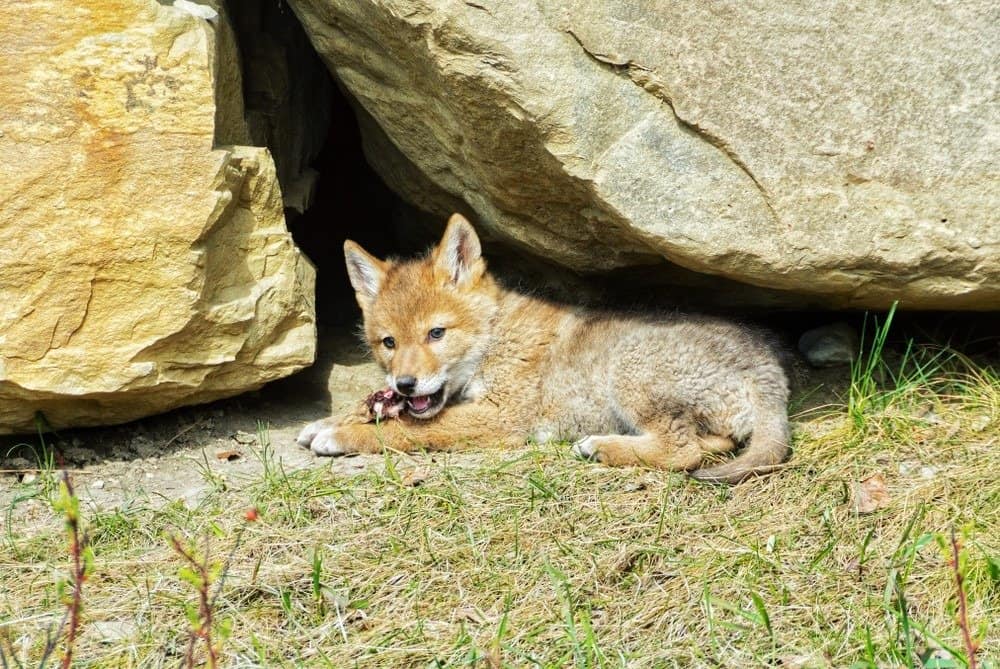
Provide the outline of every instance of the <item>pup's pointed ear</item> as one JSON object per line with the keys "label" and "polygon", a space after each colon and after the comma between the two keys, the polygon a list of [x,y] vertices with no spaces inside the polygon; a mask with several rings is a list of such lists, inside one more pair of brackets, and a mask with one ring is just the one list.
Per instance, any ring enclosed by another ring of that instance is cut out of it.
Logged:
{"label": "pup's pointed ear", "polygon": [[369,254],[360,245],[348,239],[344,244],[345,259],[350,282],[355,290],[358,303],[363,309],[370,305],[374,300],[384,280],[386,269],[386,263]]}
{"label": "pup's pointed ear", "polygon": [[485,271],[485,263],[482,258],[480,241],[471,223],[460,214],[455,213],[450,218],[442,239],[433,254],[435,269],[445,282],[457,285],[466,285],[476,282]]}

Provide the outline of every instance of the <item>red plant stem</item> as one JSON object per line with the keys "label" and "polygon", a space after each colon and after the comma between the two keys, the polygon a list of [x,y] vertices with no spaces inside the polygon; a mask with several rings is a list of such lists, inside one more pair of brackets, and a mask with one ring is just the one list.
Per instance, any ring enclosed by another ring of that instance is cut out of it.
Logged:
{"label": "red plant stem", "polygon": [[[66,643],[61,665],[62,669],[70,669],[72,662],[73,651],[80,624],[80,616],[82,608],[82,585],[86,577],[85,568],[82,556],[83,548],[79,530],[79,520],[75,514],[68,514],[66,521],[69,529],[71,549],[74,564],[73,587],[73,593],[69,611],[69,627],[67,633]],[[74,493],[68,472],[64,471],[63,478],[69,496],[73,497]]]}
{"label": "red plant stem", "polygon": [[198,587],[200,624],[198,629],[191,632],[185,658],[185,666],[194,667],[194,649],[197,639],[202,639],[205,643],[208,655],[207,666],[211,669],[215,669],[218,665],[217,650],[212,642],[213,608],[214,602],[209,593],[208,551],[206,546],[204,561],[199,563],[192,553],[187,550],[176,536],[171,536],[171,542],[174,550],[186,560],[198,573],[200,582]]}
{"label": "red plant stem", "polygon": [[199,563],[192,552],[187,549],[176,535],[170,537],[171,544],[176,553],[183,557],[197,572],[199,576],[198,594],[199,598],[199,628],[191,631],[185,655],[185,667],[194,667],[194,651],[198,639],[204,640],[208,653],[207,666],[211,669],[218,667],[218,648],[212,643],[213,614],[217,598],[221,593],[233,559],[241,543],[246,524],[257,520],[259,512],[255,507],[251,507],[244,515],[245,522],[238,530],[232,547],[223,566],[214,594],[210,593],[213,584],[209,582],[209,537],[206,533],[203,561]]}
{"label": "red plant stem", "polygon": [[959,613],[959,625],[962,632],[968,660],[968,669],[977,669],[976,646],[972,639],[968,621],[967,606],[967,599],[964,587],[964,576],[961,572],[959,559],[960,549],[960,544],[956,534],[954,526],[951,527],[951,542],[953,555],[952,564],[958,593]]}
{"label": "red plant stem", "polygon": [[211,600],[209,589],[207,561],[208,557],[207,546],[202,569],[204,575],[199,590],[200,609],[202,613],[202,622],[203,637],[205,642],[208,655],[208,669],[215,669],[218,664],[218,658],[216,653],[216,649],[212,641],[211,635],[213,623],[213,604]]}

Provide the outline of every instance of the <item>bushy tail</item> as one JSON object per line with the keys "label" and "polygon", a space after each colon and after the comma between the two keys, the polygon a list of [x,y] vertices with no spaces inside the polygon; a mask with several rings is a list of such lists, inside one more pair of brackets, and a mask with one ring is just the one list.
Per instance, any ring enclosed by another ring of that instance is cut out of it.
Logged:
{"label": "bushy tail", "polygon": [[782,407],[777,409],[762,411],[755,421],[747,446],[735,459],[720,465],[696,470],[690,473],[696,479],[712,482],[736,484],[751,476],[771,472],[778,468],[788,454],[790,437],[786,411]]}

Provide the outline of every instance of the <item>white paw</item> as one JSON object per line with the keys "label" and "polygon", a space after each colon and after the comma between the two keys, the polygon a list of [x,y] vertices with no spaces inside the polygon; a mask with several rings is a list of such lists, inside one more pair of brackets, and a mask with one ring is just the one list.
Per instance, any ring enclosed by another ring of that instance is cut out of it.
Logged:
{"label": "white paw", "polygon": [[572,446],[571,452],[577,457],[588,460],[596,458],[597,450],[596,440],[591,435],[575,442]]}
{"label": "white paw", "polygon": [[324,420],[319,420],[311,423],[301,430],[296,439],[296,443],[301,446],[308,448],[316,435],[325,427]]}
{"label": "white paw", "polygon": [[319,431],[313,438],[310,445],[311,450],[317,455],[328,456],[338,456],[346,454],[346,449],[335,439],[334,432],[334,428],[326,428]]}
{"label": "white paw", "polygon": [[300,432],[296,440],[299,445],[309,448],[318,455],[332,456],[343,455],[346,450],[334,439],[334,427],[329,425],[329,420],[320,420],[309,424]]}

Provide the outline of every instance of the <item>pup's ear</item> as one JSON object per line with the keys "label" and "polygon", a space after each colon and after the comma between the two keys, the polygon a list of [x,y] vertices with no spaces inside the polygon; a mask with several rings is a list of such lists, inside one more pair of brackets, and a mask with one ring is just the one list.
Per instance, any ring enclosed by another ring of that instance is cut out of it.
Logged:
{"label": "pup's ear", "polygon": [[485,263],[482,258],[480,241],[470,222],[460,214],[456,213],[451,216],[441,241],[434,251],[433,258],[436,272],[445,282],[461,286],[475,283],[485,271]]}
{"label": "pup's ear", "polygon": [[345,259],[350,282],[355,290],[358,303],[363,309],[370,306],[382,285],[386,270],[386,263],[369,254],[360,245],[348,239],[344,244]]}

